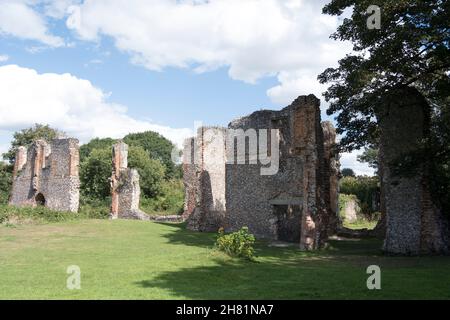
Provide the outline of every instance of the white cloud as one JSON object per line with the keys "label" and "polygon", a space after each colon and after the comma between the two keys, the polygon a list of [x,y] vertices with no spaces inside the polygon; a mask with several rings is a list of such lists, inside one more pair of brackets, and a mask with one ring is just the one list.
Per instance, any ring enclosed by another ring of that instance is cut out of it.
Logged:
{"label": "white cloud", "polygon": [[38,74],[35,70],[12,65],[0,66],[0,119],[0,130],[10,132],[30,126],[36,123],[44,123],[65,131],[68,135],[76,137],[85,142],[94,137],[106,137],[119,138],[131,132],[139,132],[150,130],[158,132],[178,145],[181,146],[183,140],[192,134],[192,129],[176,129],[146,121],[141,121],[128,116],[126,107],[108,101],[108,95],[100,89],[93,86],[91,82],[81,79],[69,74],[56,74],[52,73]]}
{"label": "white cloud", "polygon": [[340,160],[341,164],[341,169],[348,168],[352,168],[356,175],[366,175],[370,176],[374,175],[374,169],[370,168],[367,164],[358,162],[357,160],[357,156],[361,154],[362,154],[363,150],[359,150],[349,153],[342,153],[341,156]]}
{"label": "white cloud", "polygon": [[3,62],[5,62],[9,60],[9,56],[7,55],[0,55],[0,63]]}
{"label": "white cloud", "polygon": [[[64,39],[51,34],[48,29],[48,19],[66,19],[66,25],[82,40],[99,42],[102,36],[112,37],[118,49],[129,54],[133,63],[141,65],[151,70],[161,71],[166,67],[191,68],[198,72],[210,71],[220,67],[228,67],[230,78],[252,83],[265,76],[277,76],[279,84],[266,92],[275,103],[288,104],[298,95],[313,93],[320,97],[325,88],[317,82],[317,75],[327,67],[335,65],[338,59],[351,50],[350,45],[330,40],[329,36],[339,24],[338,18],[320,14],[323,6],[328,0],[174,0],[23,0],[0,0],[0,33],[38,41],[48,46],[56,47],[65,45]],[[39,46],[28,48],[32,52],[41,50]],[[24,20],[28,23],[16,23]]]}
{"label": "white cloud", "polygon": [[64,40],[60,37],[50,34],[45,17],[39,14],[32,6],[37,4],[41,1],[25,0],[0,0],[0,35],[5,35],[14,36],[23,39],[38,41],[50,47],[59,47],[64,45]]}
{"label": "white cloud", "polygon": [[336,64],[338,58],[350,50],[350,45],[332,41],[329,37],[339,23],[336,17],[321,15],[321,10],[326,0],[315,1],[297,0],[212,0],[208,1],[192,0],[171,1],[161,0],[88,0],[68,8],[69,14],[66,24],[82,39],[88,41],[98,41],[103,35],[113,38],[117,48],[131,55],[131,61],[152,70],[161,70],[166,67],[191,68],[198,72],[202,72],[225,66],[229,68],[229,74],[231,78],[252,83],[265,76],[272,75],[277,76],[280,84],[268,91],[269,97],[275,102],[286,105],[299,95],[313,93],[320,96],[324,89],[317,81],[316,76],[327,67]]}

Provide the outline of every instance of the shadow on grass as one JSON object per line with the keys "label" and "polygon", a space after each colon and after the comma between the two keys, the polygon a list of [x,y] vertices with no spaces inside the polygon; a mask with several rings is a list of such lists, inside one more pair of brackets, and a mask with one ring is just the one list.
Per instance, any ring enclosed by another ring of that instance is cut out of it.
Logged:
{"label": "shadow on grass", "polygon": [[185,268],[175,272],[163,272],[151,280],[143,280],[135,283],[137,286],[151,290],[153,288],[168,290],[178,298],[197,299],[287,299],[326,298],[339,297],[341,291],[363,290],[366,277],[365,269],[349,272],[346,265],[338,264],[330,265],[304,260],[281,259],[275,263],[267,261],[256,263],[241,261],[224,261],[216,260],[212,266],[201,266],[190,268]]}
{"label": "shadow on grass", "polygon": [[[262,240],[258,240],[255,247],[255,255],[261,257],[272,257],[284,259],[298,256],[309,257],[329,256],[327,260],[332,256],[347,255],[360,255],[377,256],[382,255],[381,246],[381,241],[374,239],[358,239],[357,241],[353,240],[330,240],[328,249],[321,250],[310,252],[300,252],[299,247],[295,243],[286,247],[279,247],[271,246],[271,241]],[[172,229],[163,235],[170,243],[209,248],[213,247],[217,238],[217,234],[213,233],[200,232],[187,230],[185,223],[159,223]]]}
{"label": "shadow on grass", "polygon": [[186,223],[174,223],[156,222],[159,224],[167,226],[171,228],[171,230],[163,235],[163,236],[167,238],[170,243],[175,244],[181,244],[190,246],[205,247],[213,247],[217,237],[215,233],[209,233],[186,230]]}
{"label": "shadow on grass", "polygon": [[[228,259],[223,256],[212,254],[203,265],[182,268],[174,271],[164,271],[156,274],[154,278],[142,280],[134,283],[136,286],[150,290],[155,289],[167,291],[176,298],[195,299],[304,299],[393,298],[434,297],[433,288],[442,286],[441,274],[446,272],[450,264],[450,258],[437,259],[415,257],[393,257],[383,256],[381,252],[381,241],[374,239],[363,239],[359,240],[331,240],[329,249],[310,252],[301,252],[297,246],[281,247],[271,247],[268,242],[258,241],[255,247],[256,263],[237,259]],[[171,243],[203,247],[213,247],[216,234],[187,231],[183,224],[165,224],[173,228],[165,235]],[[392,289],[379,292],[369,291],[366,286],[367,274],[367,267],[372,264],[379,265],[385,273],[386,281]],[[438,279],[429,281],[430,270],[435,270]],[[444,290],[439,287],[436,292]]]}

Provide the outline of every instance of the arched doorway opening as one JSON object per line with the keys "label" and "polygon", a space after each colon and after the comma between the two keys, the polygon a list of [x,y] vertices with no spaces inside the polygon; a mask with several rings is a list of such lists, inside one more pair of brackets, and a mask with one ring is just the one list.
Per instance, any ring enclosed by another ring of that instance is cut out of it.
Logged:
{"label": "arched doorway opening", "polygon": [[40,193],[36,195],[35,200],[37,206],[45,206],[46,201],[45,198],[42,193]]}

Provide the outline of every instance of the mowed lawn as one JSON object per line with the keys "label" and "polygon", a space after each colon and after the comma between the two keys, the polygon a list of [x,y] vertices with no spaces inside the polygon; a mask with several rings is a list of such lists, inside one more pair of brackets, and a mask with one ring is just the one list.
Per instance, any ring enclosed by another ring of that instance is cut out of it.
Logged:
{"label": "mowed lawn", "polygon": [[[302,253],[294,246],[285,248],[271,247],[266,243],[258,243],[256,262],[247,262],[229,258],[213,250],[215,235],[186,231],[182,225],[134,221],[81,220],[69,222],[36,225],[0,226],[0,299],[325,299],[435,298],[450,299],[450,257],[384,257],[379,250],[380,242],[375,240],[345,241],[332,241],[329,249],[314,253]],[[366,268],[373,264],[381,266],[381,290],[369,291],[366,286]],[[81,290],[66,289],[67,269],[69,265],[78,265],[81,269]]]}

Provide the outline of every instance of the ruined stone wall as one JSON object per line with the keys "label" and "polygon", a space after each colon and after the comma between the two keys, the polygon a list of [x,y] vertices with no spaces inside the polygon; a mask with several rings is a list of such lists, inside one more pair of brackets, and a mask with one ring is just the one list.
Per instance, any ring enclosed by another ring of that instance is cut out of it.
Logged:
{"label": "ruined stone wall", "polygon": [[223,224],[226,206],[225,191],[225,164],[226,160],[225,137],[225,132],[223,128],[213,127],[200,127],[198,131],[196,138],[187,140],[185,145],[184,178],[186,191],[185,214],[188,228],[192,230],[203,231],[212,231],[216,232]]}
{"label": "ruined stone wall", "polygon": [[330,211],[330,220],[328,224],[329,228],[328,233],[331,234],[335,232],[339,223],[339,178],[340,166],[339,157],[336,146],[336,130],[330,121],[324,121],[322,124],[324,139],[324,156],[325,162],[324,166],[325,170],[325,179],[328,179],[329,183],[326,183],[326,192],[330,195],[327,199],[328,210]]}
{"label": "ruined stone wall", "polygon": [[[311,95],[299,97],[289,106],[280,111],[261,110],[231,122],[227,130],[223,128],[214,128],[205,135],[209,128],[201,128],[195,138],[186,140],[184,154],[185,211],[184,215],[188,222],[187,227],[193,230],[216,231],[220,227],[224,227],[226,231],[234,231],[246,225],[257,237],[297,242],[305,249],[312,249],[321,246],[329,229],[330,217],[337,214],[337,159],[331,149],[334,144],[335,132],[330,123],[323,126],[327,128],[326,147],[320,120],[319,100]],[[245,152],[238,152],[240,147],[244,148]],[[256,145],[249,142],[256,139]],[[196,163],[193,158],[201,159]]]}
{"label": "ruined stone wall", "polygon": [[416,89],[406,87],[401,89],[391,97],[390,102],[377,115],[382,132],[381,139],[380,157],[383,163],[381,167],[383,180],[382,189],[384,204],[386,212],[386,231],[384,249],[387,253],[402,254],[438,253],[448,252],[448,228],[442,214],[435,206],[431,200],[428,183],[428,174],[425,167],[421,165],[415,170],[414,175],[407,176],[395,174],[395,164],[400,158],[417,149],[420,141],[425,137],[429,129],[429,105]]}
{"label": "ruined stone wall", "polygon": [[120,141],[113,146],[112,168],[113,168],[112,176],[110,180],[111,184],[111,196],[112,200],[111,205],[111,213],[110,215],[112,219],[131,219],[148,220],[151,218],[139,209],[140,198],[139,172],[135,169],[128,168],[128,145],[121,141]]}
{"label": "ruined stone wall", "polygon": [[64,211],[77,212],[79,207],[79,142],[75,139],[54,139],[50,144],[43,140],[39,140],[33,143],[27,151],[25,147],[21,147],[17,150],[12,190],[10,200],[10,205],[25,206],[34,206],[41,204],[53,210]]}

